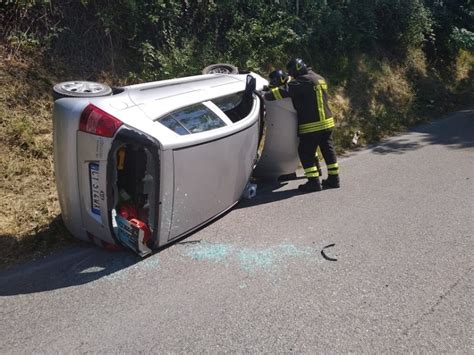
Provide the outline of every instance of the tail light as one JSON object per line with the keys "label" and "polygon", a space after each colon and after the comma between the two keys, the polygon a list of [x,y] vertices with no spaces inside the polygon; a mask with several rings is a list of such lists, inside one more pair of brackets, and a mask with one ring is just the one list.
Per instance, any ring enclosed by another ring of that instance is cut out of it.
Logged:
{"label": "tail light", "polygon": [[89,104],[84,110],[81,115],[80,119],[79,130],[85,132],[105,137],[113,137],[113,136],[117,130],[123,123],[119,120],[106,112],[91,104]]}

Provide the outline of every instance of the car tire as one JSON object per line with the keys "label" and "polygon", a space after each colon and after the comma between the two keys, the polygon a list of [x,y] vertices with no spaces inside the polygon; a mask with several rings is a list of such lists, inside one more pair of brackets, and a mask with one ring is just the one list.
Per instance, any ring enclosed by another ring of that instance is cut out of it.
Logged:
{"label": "car tire", "polygon": [[238,68],[235,66],[230,64],[224,63],[215,63],[217,64],[212,64],[206,67],[202,70],[202,74],[238,74],[239,72]]}
{"label": "car tire", "polygon": [[75,98],[97,97],[106,96],[112,95],[112,88],[105,84],[95,82],[83,81],[67,81],[54,85],[53,90],[53,99],[56,100],[60,98],[70,97]]}

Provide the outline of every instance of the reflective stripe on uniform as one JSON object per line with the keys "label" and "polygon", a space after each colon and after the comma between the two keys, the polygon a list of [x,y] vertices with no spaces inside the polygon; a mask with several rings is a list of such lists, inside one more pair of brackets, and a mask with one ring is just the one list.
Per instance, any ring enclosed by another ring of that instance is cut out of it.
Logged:
{"label": "reflective stripe on uniform", "polygon": [[325,120],[326,118],[324,107],[322,81],[324,84],[324,81],[320,80],[319,79],[319,83],[316,87],[317,104],[319,113],[319,118],[321,122]]}
{"label": "reflective stripe on uniform", "polygon": [[324,104],[323,91],[327,91],[327,83],[323,80],[319,80],[317,85],[314,86],[316,96],[318,113],[319,121],[303,124],[299,125],[298,130],[299,134],[310,133],[332,128],[335,126],[333,117],[326,117],[326,113]]}
{"label": "reflective stripe on uniform", "polygon": [[339,173],[339,167],[338,163],[333,163],[335,164],[331,164],[327,165],[328,173],[328,175],[338,175]]}
{"label": "reflective stripe on uniform", "polygon": [[304,173],[306,177],[319,177],[319,173],[317,167],[315,166],[312,167],[304,169]]}
{"label": "reflective stripe on uniform", "polygon": [[322,121],[313,122],[299,125],[298,130],[300,134],[309,133],[319,131],[326,129],[333,128],[334,126],[334,121],[333,116]]}
{"label": "reflective stripe on uniform", "polygon": [[276,99],[278,100],[283,99],[283,98],[280,93],[278,88],[275,88],[271,89],[271,91],[275,98]]}

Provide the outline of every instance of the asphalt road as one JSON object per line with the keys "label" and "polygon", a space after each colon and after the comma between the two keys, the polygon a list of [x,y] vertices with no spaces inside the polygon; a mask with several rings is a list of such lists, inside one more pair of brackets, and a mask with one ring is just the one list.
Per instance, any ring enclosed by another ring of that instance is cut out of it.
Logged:
{"label": "asphalt road", "polygon": [[[474,218],[474,110],[464,110],[341,159],[342,188],[303,195],[294,190],[301,181],[292,181],[286,184],[259,186],[257,197],[242,202],[220,219],[186,239],[144,260],[140,260],[130,253],[110,253],[91,246],[75,247],[59,254],[0,273],[0,353],[169,352],[187,353],[218,352],[246,353],[265,352],[327,353],[448,352],[473,353],[472,279]],[[333,261],[323,258],[321,248],[333,243],[325,252]]]}

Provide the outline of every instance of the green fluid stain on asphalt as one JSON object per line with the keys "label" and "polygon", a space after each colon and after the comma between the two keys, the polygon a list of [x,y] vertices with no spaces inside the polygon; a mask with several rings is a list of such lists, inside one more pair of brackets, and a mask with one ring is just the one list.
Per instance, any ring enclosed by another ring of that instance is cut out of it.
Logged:
{"label": "green fluid stain on asphalt", "polygon": [[269,270],[272,268],[277,257],[274,251],[271,249],[254,250],[246,248],[238,252],[238,259],[242,268],[249,272],[253,272],[261,269],[265,270]]}
{"label": "green fluid stain on asphalt", "polygon": [[305,247],[301,249],[298,249],[295,245],[291,244],[283,244],[278,246],[279,249],[282,254],[286,256],[295,257],[306,256],[311,255],[313,249],[309,247]]}
{"label": "green fluid stain on asphalt", "polygon": [[154,269],[159,267],[159,258],[155,255],[151,255],[153,256],[150,256],[146,259],[142,261],[137,264],[139,267],[143,267],[147,269]]}
{"label": "green fluid stain on asphalt", "polygon": [[232,250],[232,246],[225,244],[216,244],[200,243],[202,244],[194,245],[190,246],[186,251],[186,255],[191,257],[196,260],[203,261],[205,260],[218,262],[223,261],[229,256]]}
{"label": "green fluid stain on asphalt", "polygon": [[264,248],[244,248],[227,244],[218,243],[218,244],[207,243],[203,243],[187,246],[184,252],[185,255],[199,261],[227,262],[231,260],[237,261],[240,267],[244,270],[250,273],[261,271],[270,271],[280,264],[291,258],[307,257],[314,253],[313,249],[309,247],[299,248],[292,244],[283,244],[272,247]]}

